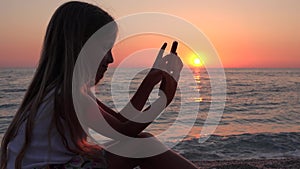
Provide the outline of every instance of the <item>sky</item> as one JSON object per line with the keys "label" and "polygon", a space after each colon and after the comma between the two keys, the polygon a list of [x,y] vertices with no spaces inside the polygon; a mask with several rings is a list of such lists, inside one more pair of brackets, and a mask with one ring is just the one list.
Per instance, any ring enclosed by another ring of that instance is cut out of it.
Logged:
{"label": "sky", "polygon": [[[98,5],[107,11],[116,19],[132,14],[143,12],[159,12],[166,13],[180,17],[197,27],[207,37],[214,47],[219,55],[222,65],[226,68],[300,68],[300,0],[208,0],[190,0],[186,1],[180,0],[146,0],[142,1],[134,0],[94,0],[92,1],[85,1]],[[47,25],[52,15],[57,7],[67,1],[57,0],[40,1],[32,0],[21,1],[13,0],[4,0],[0,2],[0,67],[36,67],[38,63],[41,47]],[[114,47],[115,62],[113,66],[117,66],[121,61],[129,55],[139,50],[146,48],[159,48],[165,39],[170,45],[172,38],[153,35],[146,35],[144,36],[130,37]],[[180,44],[178,53],[186,62],[195,55],[189,51],[189,45]],[[145,59],[139,61],[131,64],[132,67],[146,65],[152,61]],[[209,55],[207,61],[199,56],[203,63],[209,62]],[[193,51],[191,52],[201,53],[201,51]]]}

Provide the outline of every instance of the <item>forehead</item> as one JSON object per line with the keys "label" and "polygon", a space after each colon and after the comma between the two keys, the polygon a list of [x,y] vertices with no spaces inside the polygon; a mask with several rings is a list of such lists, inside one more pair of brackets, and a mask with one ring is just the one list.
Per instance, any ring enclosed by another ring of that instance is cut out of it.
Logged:
{"label": "forehead", "polygon": [[109,47],[113,46],[117,37],[118,33],[118,28],[117,24],[113,21],[109,23],[100,28],[90,37],[89,42],[96,43],[97,45],[98,46]]}

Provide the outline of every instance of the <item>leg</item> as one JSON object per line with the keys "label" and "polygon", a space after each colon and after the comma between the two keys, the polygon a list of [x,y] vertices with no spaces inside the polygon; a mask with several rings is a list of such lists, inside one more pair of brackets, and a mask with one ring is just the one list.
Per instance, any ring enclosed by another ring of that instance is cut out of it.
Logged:
{"label": "leg", "polygon": [[[135,167],[140,166],[140,168],[143,162],[144,164],[144,158],[130,158],[121,156],[111,153],[108,151],[106,151],[106,156],[108,165],[108,169],[132,169]],[[123,145],[118,144],[118,141],[113,141],[111,142],[110,142],[105,145],[108,150],[112,147],[116,147],[113,149],[122,149],[124,145],[126,148],[129,147],[133,149],[136,149],[131,147],[133,147],[131,143],[121,144]],[[138,138],[142,138],[149,137],[151,136],[147,133],[142,133],[138,135]],[[143,165],[142,169],[153,169],[153,168],[147,165]]]}
{"label": "leg", "polygon": [[[142,159],[129,158],[116,155],[109,152],[106,153],[106,154],[108,166],[108,169],[132,169],[137,166],[142,166],[140,165],[144,162],[143,161]],[[143,166],[142,169],[154,169],[149,166]]]}
{"label": "leg", "polygon": [[[143,165],[148,165],[156,169],[165,169],[169,168],[176,169],[196,169],[197,167],[192,163],[179,154],[173,151],[173,150],[169,150],[163,153],[152,157],[144,158],[143,161]],[[152,137],[156,138],[151,134],[149,133],[141,133],[141,137]],[[160,144],[160,141],[156,139],[158,143],[159,142]]]}
{"label": "leg", "polygon": [[[174,150],[170,150],[160,155],[159,155],[147,158],[144,159],[144,163],[142,163],[146,165],[148,164],[150,165],[151,163],[152,168],[159,169],[165,169],[169,168],[176,169],[194,169],[199,168],[192,163],[179,154],[173,151]],[[141,168],[143,169],[143,167]]]}
{"label": "leg", "polygon": [[[172,150],[169,150],[161,154],[152,157],[144,158],[131,158],[123,157],[107,152],[107,158],[109,166],[109,169],[120,169],[118,168],[127,169],[132,169],[137,166],[139,166],[143,169],[165,169],[169,168],[176,169],[196,169],[197,167],[186,159]],[[149,133],[141,133],[138,137],[142,138],[149,137],[155,137]],[[158,139],[157,141],[161,144],[162,147],[162,143],[160,143]]]}

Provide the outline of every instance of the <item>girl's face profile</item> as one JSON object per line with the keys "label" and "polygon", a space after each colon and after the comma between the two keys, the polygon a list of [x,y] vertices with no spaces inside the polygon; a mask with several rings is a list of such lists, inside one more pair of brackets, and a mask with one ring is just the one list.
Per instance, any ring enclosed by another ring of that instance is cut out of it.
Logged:
{"label": "girl's face profile", "polygon": [[104,74],[107,70],[108,69],[108,65],[114,61],[113,56],[111,50],[109,50],[105,56],[103,58],[98,68],[95,80],[95,84],[99,83],[99,81],[103,78]]}
{"label": "girl's face profile", "polygon": [[110,30],[109,28],[105,34],[105,39],[100,41],[101,45],[103,45],[104,49],[109,49],[107,53],[105,55],[100,63],[96,74],[95,81],[95,85],[97,85],[102,78],[103,78],[104,74],[107,70],[108,69],[108,65],[114,62],[113,56],[112,53],[112,49],[114,45],[116,37],[117,37],[117,26],[114,24],[110,25],[111,29]]}

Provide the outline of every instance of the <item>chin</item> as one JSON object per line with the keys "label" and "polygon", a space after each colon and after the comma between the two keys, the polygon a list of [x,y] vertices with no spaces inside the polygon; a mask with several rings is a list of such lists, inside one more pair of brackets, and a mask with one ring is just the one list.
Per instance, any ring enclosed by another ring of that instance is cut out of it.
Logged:
{"label": "chin", "polygon": [[100,82],[104,75],[102,74],[100,75],[98,75],[95,79],[95,85],[96,85]]}

